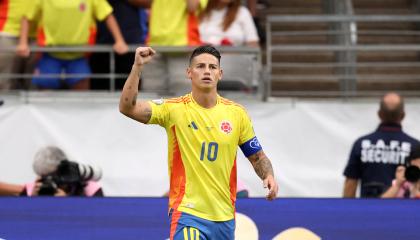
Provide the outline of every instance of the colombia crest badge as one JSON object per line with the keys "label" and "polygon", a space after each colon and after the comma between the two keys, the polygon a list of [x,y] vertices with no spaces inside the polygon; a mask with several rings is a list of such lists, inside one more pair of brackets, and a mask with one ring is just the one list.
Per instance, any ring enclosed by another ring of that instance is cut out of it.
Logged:
{"label": "colombia crest badge", "polygon": [[220,130],[223,132],[227,134],[231,133],[232,129],[232,125],[229,121],[225,120],[223,120],[220,125]]}

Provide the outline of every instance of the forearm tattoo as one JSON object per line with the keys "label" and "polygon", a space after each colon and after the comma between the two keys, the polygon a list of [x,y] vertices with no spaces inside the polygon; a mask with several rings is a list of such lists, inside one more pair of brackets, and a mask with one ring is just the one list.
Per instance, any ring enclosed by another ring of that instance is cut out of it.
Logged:
{"label": "forearm tattoo", "polygon": [[261,179],[265,179],[268,175],[270,175],[274,176],[272,165],[270,161],[263,151],[260,151],[250,156],[249,159],[254,168],[254,169],[257,174]]}

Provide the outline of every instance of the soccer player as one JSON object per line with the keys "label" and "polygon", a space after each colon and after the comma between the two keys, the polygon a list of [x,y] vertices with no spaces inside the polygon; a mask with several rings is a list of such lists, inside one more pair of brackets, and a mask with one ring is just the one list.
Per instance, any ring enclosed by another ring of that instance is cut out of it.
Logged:
{"label": "soccer player", "polygon": [[272,200],[277,196],[278,186],[275,180],[272,165],[262,149],[254,133],[250,118],[242,106],[218,95],[217,90],[217,83],[222,77],[222,71],[220,67],[220,53],[213,46],[200,46],[193,51],[187,70],[187,75],[192,84],[192,92],[181,97],[163,100],[143,101],[137,101],[139,79],[144,66],[154,57],[155,51],[149,47],[140,47],[136,49],[134,65],[122,91],[119,108],[124,115],[145,124],[158,124],[166,129],[168,138],[168,158],[170,181],[169,204],[170,228],[170,239],[234,239],[235,224],[234,220],[237,180],[236,159],[237,145],[242,151],[252,164],[257,174],[263,181],[264,187],[268,188],[267,200]]}

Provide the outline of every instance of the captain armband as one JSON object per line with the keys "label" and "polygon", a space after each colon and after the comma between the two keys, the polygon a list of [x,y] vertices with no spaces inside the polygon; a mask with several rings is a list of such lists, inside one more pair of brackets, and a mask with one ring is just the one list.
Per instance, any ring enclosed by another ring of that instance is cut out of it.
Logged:
{"label": "captain armband", "polygon": [[249,140],[241,145],[240,146],[241,149],[243,153],[246,157],[248,157],[256,153],[261,150],[262,150],[262,148],[257,138],[255,137],[254,137]]}

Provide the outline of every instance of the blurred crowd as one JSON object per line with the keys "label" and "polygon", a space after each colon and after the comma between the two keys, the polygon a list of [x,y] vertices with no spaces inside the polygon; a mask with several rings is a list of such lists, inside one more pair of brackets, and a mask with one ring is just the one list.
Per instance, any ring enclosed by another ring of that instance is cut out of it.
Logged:
{"label": "blurred crowd", "polygon": [[[50,47],[76,47],[103,44],[112,45],[115,54],[115,74],[129,74],[134,53],[129,51],[129,45],[171,46],[194,46],[203,44],[258,47],[263,36],[257,17],[257,0],[87,0],[35,0],[31,1],[19,0],[0,0],[0,50],[0,85],[0,89],[50,89],[105,90],[110,89],[109,77],[98,75],[92,78],[91,74],[110,74],[110,53],[98,52],[87,53],[71,51],[67,52],[49,51],[43,52],[31,51],[33,46]],[[115,89],[121,89],[126,77],[116,77]]]}

